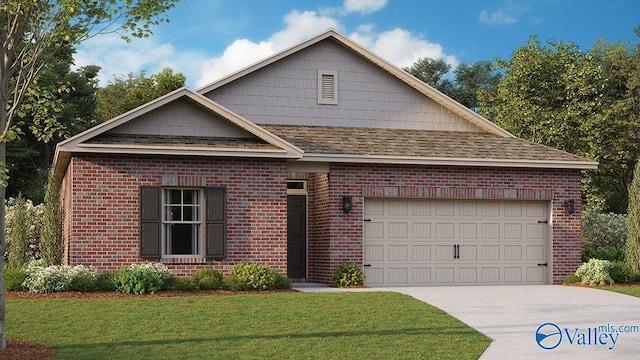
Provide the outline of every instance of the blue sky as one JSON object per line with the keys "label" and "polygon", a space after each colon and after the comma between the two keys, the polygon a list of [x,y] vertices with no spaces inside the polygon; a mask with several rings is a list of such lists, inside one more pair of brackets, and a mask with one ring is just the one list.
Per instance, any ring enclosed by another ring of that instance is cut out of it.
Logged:
{"label": "blue sky", "polygon": [[639,42],[632,30],[640,24],[640,0],[487,0],[481,1],[465,0],[304,0],[183,0],[166,14],[171,21],[155,27],[151,38],[125,43],[116,35],[103,35],[93,38],[79,47],[75,57],[76,67],[92,64],[101,66],[100,83],[104,85],[115,77],[145,70],[149,76],[168,66],[186,75],[188,87],[197,88],[285,48],[298,43],[332,27],[400,67],[409,66],[422,57],[441,58],[453,65],[491,59],[495,57],[508,59],[513,51],[536,33],[542,41],[549,39],[575,43],[587,51],[598,38]]}

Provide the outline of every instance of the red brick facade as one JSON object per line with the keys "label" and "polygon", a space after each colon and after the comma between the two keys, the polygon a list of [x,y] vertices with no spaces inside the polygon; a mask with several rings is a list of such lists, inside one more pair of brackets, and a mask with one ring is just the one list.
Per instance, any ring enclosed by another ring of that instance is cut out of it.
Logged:
{"label": "red brick facade", "polygon": [[[286,160],[124,156],[116,155],[75,155],[68,167],[63,180],[61,194],[64,210],[65,263],[72,265],[82,264],[95,266],[100,270],[113,270],[126,265],[147,261],[139,257],[139,186],[160,186],[225,187],[227,191],[227,257],[220,261],[188,258],[163,261],[177,275],[189,275],[199,268],[205,266],[218,268],[224,272],[238,261],[251,261],[264,263],[286,273],[287,255],[287,178],[305,178],[308,182],[308,281],[330,282],[333,269],[338,263],[347,260],[362,264],[363,242],[363,207],[366,197],[399,197],[550,200],[552,204],[553,252],[553,283],[559,283],[567,275],[575,271],[580,261],[581,232],[580,213],[580,170],[529,169],[393,165],[331,164],[329,174],[288,174]],[[345,213],[341,209],[343,195],[353,196],[354,203],[353,212]],[[565,211],[564,202],[567,198],[576,200],[576,212],[570,215]]]}

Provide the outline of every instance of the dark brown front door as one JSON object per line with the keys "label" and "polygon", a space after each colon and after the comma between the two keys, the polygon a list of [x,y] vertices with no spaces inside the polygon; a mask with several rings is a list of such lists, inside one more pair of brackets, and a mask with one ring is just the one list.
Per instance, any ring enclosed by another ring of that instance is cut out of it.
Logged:
{"label": "dark brown front door", "polygon": [[287,230],[288,242],[287,251],[288,255],[287,260],[287,276],[290,278],[306,278],[307,254],[306,255],[307,239],[307,225],[306,202],[306,195],[288,195],[287,224]]}

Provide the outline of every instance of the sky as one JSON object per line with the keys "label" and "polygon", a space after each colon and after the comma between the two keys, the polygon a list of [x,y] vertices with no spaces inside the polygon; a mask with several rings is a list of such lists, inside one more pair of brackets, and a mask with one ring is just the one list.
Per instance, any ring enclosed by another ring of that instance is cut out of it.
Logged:
{"label": "sky", "polygon": [[582,51],[590,49],[598,39],[626,41],[635,44],[639,39],[632,30],[640,24],[640,1],[629,0],[379,0],[182,0],[166,13],[169,21],[154,27],[152,37],[126,43],[117,34],[106,34],[95,37],[79,46],[74,58],[76,67],[98,64],[102,69],[99,75],[100,85],[105,86],[115,78],[145,71],[148,76],[168,67],[187,76],[187,86],[196,89],[284,49],[314,36],[329,28],[333,28],[400,67],[406,67],[425,57],[444,60],[454,68],[459,64],[499,58],[509,59],[515,49],[526,44],[532,35],[537,35],[541,41],[551,40],[576,43]]}

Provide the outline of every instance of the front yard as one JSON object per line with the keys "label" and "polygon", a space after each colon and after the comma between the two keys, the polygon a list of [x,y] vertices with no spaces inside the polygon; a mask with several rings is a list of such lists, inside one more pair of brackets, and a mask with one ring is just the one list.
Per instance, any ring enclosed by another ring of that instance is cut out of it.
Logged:
{"label": "front yard", "polygon": [[477,359],[489,344],[490,339],[434,307],[402,294],[384,292],[311,294],[290,292],[285,293],[213,296],[83,299],[7,299],[7,336],[31,341],[59,350],[57,359],[343,359]]}

